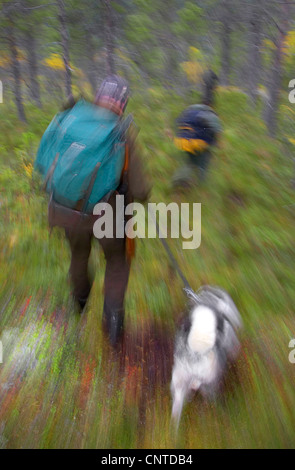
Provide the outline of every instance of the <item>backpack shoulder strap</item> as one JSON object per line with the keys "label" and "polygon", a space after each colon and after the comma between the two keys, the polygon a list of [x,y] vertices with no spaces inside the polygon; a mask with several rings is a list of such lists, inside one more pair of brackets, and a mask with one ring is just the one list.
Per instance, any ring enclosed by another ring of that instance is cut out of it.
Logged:
{"label": "backpack shoulder strap", "polygon": [[126,139],[126,135],[129,128],[134,121],[133,119],[133,115],[131,114],[129,114],[126,118],[119,121],[118,126],[118,134],[119,134],[121,138]]}

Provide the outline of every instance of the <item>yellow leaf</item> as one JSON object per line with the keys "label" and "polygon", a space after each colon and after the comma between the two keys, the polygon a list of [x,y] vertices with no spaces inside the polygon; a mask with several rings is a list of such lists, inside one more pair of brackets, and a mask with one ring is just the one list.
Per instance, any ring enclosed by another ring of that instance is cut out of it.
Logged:
{"label": "yellow leaf", "polygon": [[52,53],[48,58],[44,59],[44,64],[49,67],[55,70],[64,70],[65,68],[65,66],[63,60],[58,54],[54,53]]}

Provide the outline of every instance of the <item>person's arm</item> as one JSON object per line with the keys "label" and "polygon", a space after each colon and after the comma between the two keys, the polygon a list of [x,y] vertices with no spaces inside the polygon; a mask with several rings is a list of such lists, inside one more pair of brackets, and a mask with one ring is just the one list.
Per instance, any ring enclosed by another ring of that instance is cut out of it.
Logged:
{"label": "person's arm", "polygon": [[210,129],[214,137],[214,139],[211,145],[216,146],[218,143],[222,130],[221,122],[219,118],[215,112],[211,111],[207,111],[202,114],[203,119],[207,122]]}
{"label": "person's arm", "polygon": [[151,190],[151,184],[147,175],[143,160],[143,154],[136,139],[136,133],[132,127],[129,131],[128,138],[127,142],[129,146],[129,158],[128,183],[128,187],[130,192],[134,199],[143,202],[149,198]]}

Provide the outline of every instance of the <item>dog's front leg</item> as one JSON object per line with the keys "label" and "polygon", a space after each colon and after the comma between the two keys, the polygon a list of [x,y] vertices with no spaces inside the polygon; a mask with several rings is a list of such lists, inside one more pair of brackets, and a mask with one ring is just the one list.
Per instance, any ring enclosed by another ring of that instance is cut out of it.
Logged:
{"label": "dog's front leg", "polygon": [[176,431],[178,428],[184,402],[188,394],[190,387],[190,382],[188,378],[186,373],[184,373],[183,367],[180,365],[174,367],[171,384],[171,392],[173,401],[172,408],[172,421]]}
{"label": "dog's front leg", "polygon": [[173,396],[172,417],[172,421],[174,426],[176,430],[178,429],[181,415],[185,397],[185,392],[183,388],[179,388],[174,392]]}

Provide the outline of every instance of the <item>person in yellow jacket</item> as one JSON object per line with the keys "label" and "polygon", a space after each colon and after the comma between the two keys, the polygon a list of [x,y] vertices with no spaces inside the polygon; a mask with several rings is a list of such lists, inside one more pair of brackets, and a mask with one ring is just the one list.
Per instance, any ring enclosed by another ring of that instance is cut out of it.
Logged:
{"label": "person in yellow jacket", "polygon": [[176,121],[177,127],[176,135],[174,142],[177,148],[182,151],[186,163],[175,172],[172,183],[174,187],[189,188],[198,182],[202,182],[206,177],[211,157],[211,151],[213,146],[217,144],[218,136],[221,131],[221,124],[219,119],[213,108],[214,93],[218,79],[214,72],[209,70],[204,77],[204,91],[202,103],[190,106],[183,111]]}

